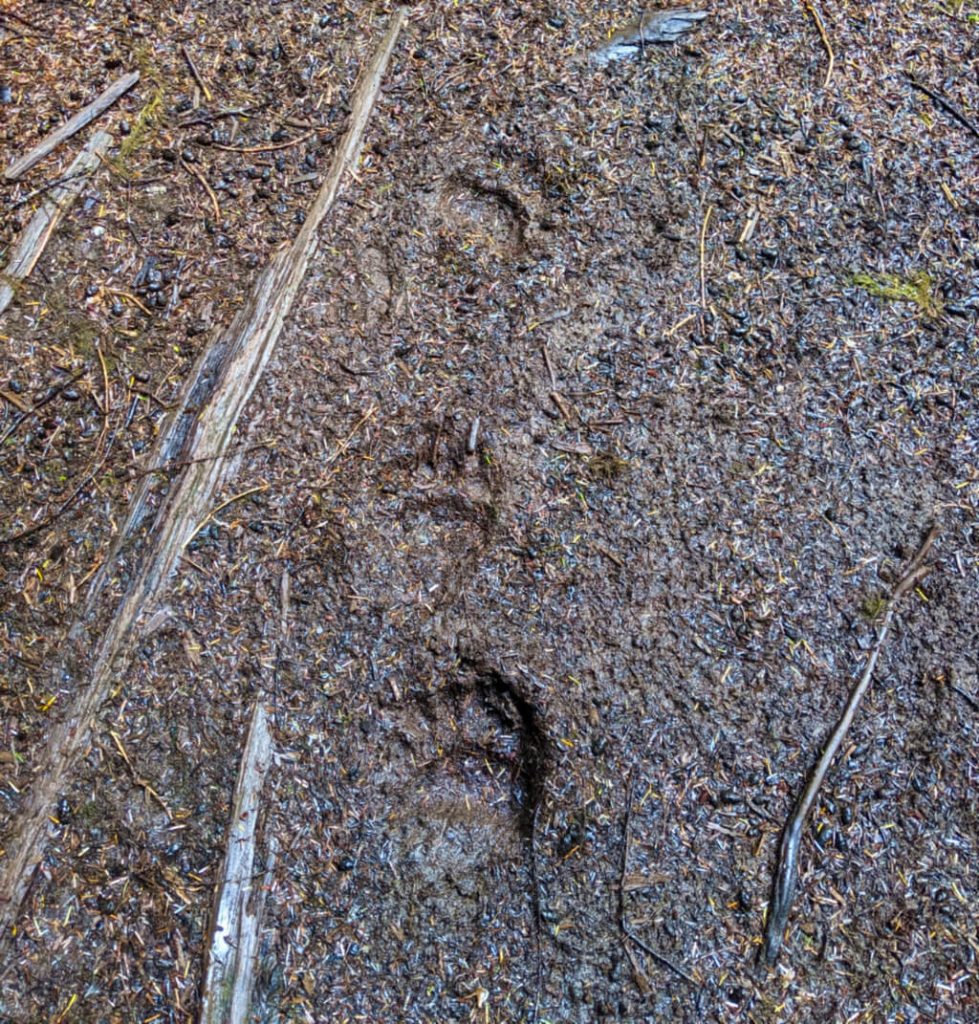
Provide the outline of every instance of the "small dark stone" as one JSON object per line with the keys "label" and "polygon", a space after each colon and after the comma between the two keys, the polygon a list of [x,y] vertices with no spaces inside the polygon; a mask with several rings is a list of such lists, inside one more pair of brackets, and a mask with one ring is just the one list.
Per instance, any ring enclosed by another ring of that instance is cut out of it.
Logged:
{"label": "small dark stone", "polygon": [[819,829],[816,836],[816,842],[819,847],[824,850],[835,841],[835,833],[832,827],[827,826]]}

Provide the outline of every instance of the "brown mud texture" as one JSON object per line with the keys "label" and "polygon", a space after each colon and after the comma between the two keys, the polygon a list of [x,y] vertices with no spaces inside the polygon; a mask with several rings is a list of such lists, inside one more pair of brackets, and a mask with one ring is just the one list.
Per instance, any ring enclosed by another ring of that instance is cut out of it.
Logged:
{"label": "brown mud texture", "polygon": [[[51,812],[47,848],[0,964],[0,1021],[185,1022],[196,1015],[209,916],[251,704],[267,701],[277,751],[264,788],[258,871],[269,871],[252,1018],[260,1022],[947,1021],[979,1020],[976,701],[979,697],[978,139],[976,6],[968,2],[716,2],[695,34],[600,67],[589,53],[640,12],[625,4],[431,2],[413,6],[369,126],[363,157],[321,233],[319,255],[239,430],[224,490],[100,710],[86,752]],[[21,3],[0,8],[0,157],[5,166],[129,69],[141,82],[99,121],[0,192],[5,250],[92,131],[109,129],[116,140],[0,324],[0,848],[7,848],[51,723],[67,712],[126,573],[85,618],[86,593],[148,468],[161,497],[181,467],[148,465],[150,449],[195,360],[231,317],[270,254],[293,236],[345,127],[351,90],[391,12],[368,2]],[[778,963],[757,962],[781,827],[872,646],[881,604],[934,521],[942,524],[930,574],[900,607],[870,690],[802,840],[800,884]]]}

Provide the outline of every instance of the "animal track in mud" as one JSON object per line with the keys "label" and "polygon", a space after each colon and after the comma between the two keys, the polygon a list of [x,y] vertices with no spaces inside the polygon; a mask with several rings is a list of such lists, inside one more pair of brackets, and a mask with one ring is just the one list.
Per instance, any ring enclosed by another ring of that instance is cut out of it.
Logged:
{"label": "animal track in mud", "polygon": [[398,505],[397,513],[385,522],[384,536],[365,548],[361,539],[360,549],[371,551],[370,559],[357,563],[355,583],[358,593],[371,594],[378,603],[391,611],[401,609],[404,615],[427,609],[431,613],[452,603],[471,578],[481,555],[491,541],[496,528],[497,512],[491,503],[454,489],[447,489],[437,493],[411,495]]}
{"label": "animal track in mud", "polygon": [[442,219],[464,236],[465,241],[483,246],[498,256],[515,256],[527,249],[527,229],[530,223],[530,217],[524,204],[507,189],[480,180],[468,174],[456,174],[445,180],[439,191],[437,209]]}
{"label": "animal track in mud", "polygon": [[391,744],[382,789],[387,807],[384,829],[393,871],[400,881],[399,916],[411,915],[419,927],[438,921],[458,923],[491,907],[527,908],[528,856],[535,815],[549,762],[548,745],[539,714],[511,679],[482,661],[463,660],[451,676],[409,705],[387,711],[388,728],[401,741]]}
{"label": "animal track in mud", "polygon": [[369,323],[374,323],[388,312],[393,290],[392,276],[389,267],[389,260],[385,253],[374,247],[368,246],[360,253],[356,263],[356,276],[358,287],[358,301],[365,311],[365,320]]}

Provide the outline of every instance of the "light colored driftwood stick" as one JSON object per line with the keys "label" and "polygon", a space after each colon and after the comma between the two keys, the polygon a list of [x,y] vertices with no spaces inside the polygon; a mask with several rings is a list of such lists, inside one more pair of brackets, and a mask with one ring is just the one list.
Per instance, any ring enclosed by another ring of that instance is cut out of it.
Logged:
{"label": "light colored driftwood stick", "polygon": [[[364,132],[386,68],[407,15],[399,8],[368,68],[363,73],[353,98],[349,127],[329,173],[292,245],[278,254],[256,280],[251,294],[231,324],[202,356],[178,406],[192,422],[189,426],[173,416],[163,433],[177,432],[181,439],[184,473],[175,480],[139,553],[127,550],[135,567],[128,589],[86,663],[92,667],[63,718],[50,729],[46,749],[32,788],[9,834],[6,857],[0,863],[0,944],[9,934],[47,841],[48,815],[65,787],[73,765],[88,746],[92,722],[138,637],[141,623],[152,618],[185,545],[211,507],[224,476],[227,451],[242,412],[269,359],[317,246],[317,229],[337,197],[343,179],[359,158]],[[127,538],[132,541],[149,505],[142,488],[134,498],[135,508],[126,527]],[[111,572],[92,580],[101,593],[106,591]],[[169,451],[172,443],[164,436],[157,448]],[[85,623],[78,622],[77,633],[84,635]]]}
{"label": "light colored driftwood stick", "polygon": [[255,869],[256,840],[262,788],[272,758],[273,746],[264,706],[258,701],[254,707],[234,794],[225,857],[217,884],[201,999],[200,1024],[229,1024],[246,1020],[254,981],[254,966],[258,953],[266,881]]}
{"label": "light colored driftwood stick", "polygon": [[4,177],[13,182],[57,147],[99,116],[139,81],[139,72],[131,72],[112,83],[96,100],[80,110],[64,124],[44,138],[33,150],[13,162],[4,172]]}
{"label": "light colored driftwood stick", "polygon": [[768,962],[773,963],[777,959],[795,892],[798,875],[798,861],[803,829],[826,774],[842,743],[858,708],[870,685],[879,656],[886,640],[897,603],[931,570],[924,560],[940,531],[936,523],[888,600],[883,618],[878,629],[877,639],[860,678],[851,693],[843,713],[792,812],[783,831],[766,929],[764,952]]}
{"label": "light colored driftwood stick", "polygon": [[61,218],[78,195],[87,176],[99,166],[99,158],[107,149],[111,142],[110,135],[99,131],[88,142],[72,163],[65,174],[63,183],[48,192],[14,245],[11,257],[0,276],[0,313],[4,312],[14,297],[16,286],[30,275]]}

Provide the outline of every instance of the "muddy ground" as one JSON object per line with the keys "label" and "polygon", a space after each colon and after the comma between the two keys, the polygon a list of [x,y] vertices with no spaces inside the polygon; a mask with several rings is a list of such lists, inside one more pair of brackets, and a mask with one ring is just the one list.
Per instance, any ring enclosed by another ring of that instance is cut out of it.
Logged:
{"label": "muddy ground", "polygon": [[[977,8],[967,3],[727,3],[686,41],[599,69],[587,53],[637,10],[570,0],[562,5],[423,3],[414,8],[371,122],[363,162],[323,231],[319,257],[241,428],[221,508],[191,543],[167,597],[101,710],[89,752],[51,818],[49,847],[5,954],[0,992],[2,1021],[192,1021],[196,1012],[208,917],[250,705],[260,695],[272,709],[278,757],[265,789],[262,867],[273,858],[254,1006],[260,1022],[948,1021],[978,1021],[976,717],[979,682],[978,138],[906,78],[909,71],[976,124]],[[355,73],[384,28],[386,11],[370,3],[26,3],[2,10],[0,137],[4,165],[131,66],[143,80],[104,120],[119,141],[0,324],[0,562],[2,566],[0,803],[8,839],[50,723],[68,706],[126,575],[86,620],[80,612],[180,385],[276,246],[294,234],[343,129]],[[803,846],[800,888],[778,965],[756,964],[781,826],[872,645],[883,600],[933,522],[941,523],[932,572],[901,608],[867,700],[829,777]],[[71,157],[72,143],[2,191],[4,245]],[[689,979],[623,937],[622,917],[633,932]],[[283,578],[292,594],[286,631],[280,627]],[[209,90],[194,85],[182,44]]]}

